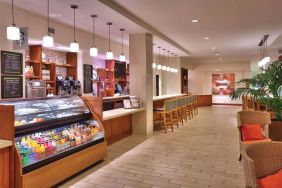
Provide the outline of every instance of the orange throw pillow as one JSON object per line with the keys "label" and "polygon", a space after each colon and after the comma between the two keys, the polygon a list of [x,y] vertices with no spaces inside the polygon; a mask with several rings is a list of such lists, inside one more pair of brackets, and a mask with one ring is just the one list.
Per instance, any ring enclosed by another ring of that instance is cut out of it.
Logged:
{"label": "orange throw pillow", "polygon": [[257,179],[257,183],[259,187],[260,188],[281,188],[282,186],[282,170],[279,171],[279,172],[273,175],[268,176],[260,179]]}
{"label": "orange throw pillow", "polygon": [[264,138],[262,132],[261,126],[258,124],[246,124],[242,126],[241,127],[242,140],[244,141],[257,140],[263,140]]}

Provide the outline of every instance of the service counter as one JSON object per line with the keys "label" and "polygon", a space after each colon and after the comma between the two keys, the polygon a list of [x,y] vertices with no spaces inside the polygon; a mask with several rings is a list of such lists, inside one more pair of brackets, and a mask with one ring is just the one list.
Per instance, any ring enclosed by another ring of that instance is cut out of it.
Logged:
{"label": "service counter", "polygon": [[14,174],[13,166],[14,168],[13,159],[13,142],[9,140],[6,140],[0,139],[0,187],[5,187],[10,188],[14,187],[14,182],[13,184],[14,179],[13,172]]}
{"label": "service counter", "polygon": [[136,113],[143,111],[145,111],[145,108],[135,109],[129,109],[119,108],[114,110],[104,111],[103,114],[103,120],[102,124],[103,124],[105,131],[105,138],[107,141],[109,145],[122,139],[132,134],[132,124],[135,122],[132,122],[132,116]]}
{"label": "service counter", "polygon": [[123,108],[123,101],[124,99],[128,99],[131,97],[128,95],[124,95],[126,96],[117,96],[107,97],[103,97],[103,111],[106,111],[115,109],[119,108]]}

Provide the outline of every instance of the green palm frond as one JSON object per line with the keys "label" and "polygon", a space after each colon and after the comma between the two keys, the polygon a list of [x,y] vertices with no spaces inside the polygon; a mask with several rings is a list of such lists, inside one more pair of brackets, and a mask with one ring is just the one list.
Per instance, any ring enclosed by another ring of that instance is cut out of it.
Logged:
{"label": "green palm frond", "polygon": [[244,84],[247,86],[243,87],[237,88],[234,92],[230,94],[230,96],[232,100],[241,98],[243,96],[249,96],[251,97],[272,109],[272,110],[275,114],[278,120],[282,120],[282,112],[281,114],[282,106],[282,100],[279,95],[278,90],[281,87],[282,83],[282,61],[277,61],[269,65],[266,69],[262,69],[263,73],[256,74],[256,75],[249,79],[243,79],[237,82],[236,84]]}

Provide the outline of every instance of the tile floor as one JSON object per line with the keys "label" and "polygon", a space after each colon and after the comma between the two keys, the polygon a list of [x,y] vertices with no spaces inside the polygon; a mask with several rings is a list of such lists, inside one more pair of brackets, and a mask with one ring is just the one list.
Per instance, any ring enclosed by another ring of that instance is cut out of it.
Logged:
{"label": "tile floor", "polygon": [[166,134],[163,132],[154,133],[150,138],[134,135],[127,138],[108,147],[108,155],[105,161],[65,183],[60,187],[89,188],[166,188],[164,187],[177,188],[233,188],[244,187],[243,170],[238,158],[239,154],[238,149],[238,135],[236,125],[236,112],[242,108],[231,106],[214,106],[208,107],[200,108],[198,116],[191,120],[186,124],[175,130],[175,132]]}

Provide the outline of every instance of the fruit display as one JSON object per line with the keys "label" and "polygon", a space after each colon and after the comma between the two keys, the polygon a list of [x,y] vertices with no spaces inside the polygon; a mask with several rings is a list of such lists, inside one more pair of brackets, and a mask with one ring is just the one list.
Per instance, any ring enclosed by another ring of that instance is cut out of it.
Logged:
{"label": "fruit display", "polygon": [[45,118],[34,118],[30,121],[23,120],[19,121],[17,119],[14,123],[15,126],[19,126],[22,125],[29,123],[34,123],[41,122],[45,121]]}
{"label": "fruit display", "polygon": [[92,120],[89,120],[84,122],[80,123],[71,124],[71,125],[54,129],[43,132],[40,132],[16,138],[16,145],[20,153],[22,160],[24,166],[32,164],[37,162],[41,160],[52,156],[56,154],[61,153],[67,150],[88,142],[99,139],[104,137],[104,133],[96,121]]}

